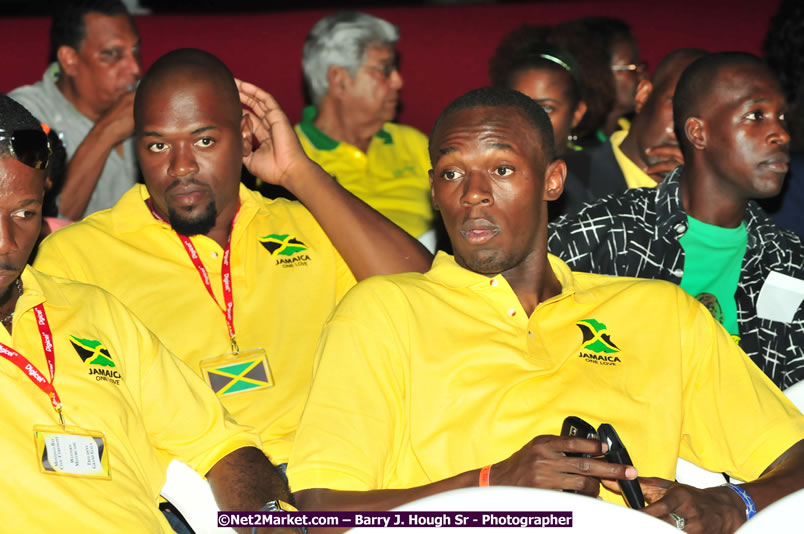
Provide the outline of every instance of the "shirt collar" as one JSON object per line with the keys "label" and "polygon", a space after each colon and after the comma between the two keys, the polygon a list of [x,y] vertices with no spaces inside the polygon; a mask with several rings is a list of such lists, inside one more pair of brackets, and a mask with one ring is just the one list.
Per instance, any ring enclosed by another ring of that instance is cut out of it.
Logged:
{"label": "shirt collar", "polygon": [[50,277],[41,273],[30,266],[26,266],[22,273],[21,278],[23,289],[23,293],[20,297],[15,307],[15,314],[21,315],[39,304],[46,302],[51,306],[65,307],[70,306],[70,302],[61,290],[58,284]]}
{"label": "shirt collar", "polygon": [[[150,195],[145,185],[139,183],[123,195],[111,211],[113,228],[119,233],[131,233],[138,232],[147,227],[163,228],[172,231],[172,229],[168,223],[156,219],[151,212],[146,202]],[[232,237],[232,243],[236,242],[239,236],[239,229],[248,225],[261,208],[257,198],[260,194],[248,189],[241,183],[239,187],[240,208],[235,225],[235,231]]]}
{"label": "shirt collar", "polygon": [[59,89],[56,84],[61,75],[61,69],[58,62],[54,62],[49,65],[44,74],[42,79],[44,92],[47,99],[58,104],[58,108],[72,114],[73,118],[86,124],[93,125],[94,123],[87,117],[75,108],[72,102],[69,101]]}
{"label": "shirt collar", "polygon": [[[437,283],[454,289],[469,288],[473,289],[489,287],[492,280],[497,280],[499,284],[509,285],[501,273],[491,277],[471,271],[457,264],[453,256],[438,250],[432,266],[425,276]],[[572,271],[562,260],[552,254],[548,254],[548,261],[562,288],[562,292],[555,297],[551,298],[547,302],[559,299],[575,293],[576,287]]]}
{"label": "shirt collar", "polygon": [[[670,234],[682,235],[688,226],[686,213],[683,206],[680,193],[680,177],[683,167],[679,166],[670,173],[655,189],[655,199],[656,221],[654,239],[659,239]],[[683,225],[683,231],[679,232],[677,228],[679,224]]]}
{"label": "shirt collar", "polygon": [[[654,238],[659,240],[662,236],[671,235],[682,235],[688,226],[687,217],[680,195],[680,177],[684,166],[678,166],[656,189],[656,211],[657,221]],[[769,244],[774,243],[779,229],[755,201],[751,200],[747,205],[743,219],[748,236],[747,248],[751,249],[764,247]],[[676,227],[680,224],[684,226],[682,231]]]}
{"label": "shirt collar", "polygon": [[624,153],[620,150],[620,146],[628,134],[628,131],[620,130],[611,134],[609,140],[616,160],[620,167],[626,182],[627,188],[646,187],[657,187],[657,182],[647,174]]}
{"label": "shirt collar", "polygon": [[[315,149],[320,150],[327,151],[335,149],[342,143],[328,136],[317,127],[314,122],[318,112],[316,107],[311,105],[304,108],[302,112],[302,118],[299,124],[300,129],[314,147]],[[385,144],[393,144],[393,137],[384,127],[373,136]]]}

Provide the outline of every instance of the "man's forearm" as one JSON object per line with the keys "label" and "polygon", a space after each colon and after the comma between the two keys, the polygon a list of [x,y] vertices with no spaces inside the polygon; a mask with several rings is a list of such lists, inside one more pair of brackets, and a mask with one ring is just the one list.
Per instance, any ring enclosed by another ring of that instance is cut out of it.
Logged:
{"label": "man's forearm", "polygon": [[[324,489],[312,489],[299,491],[294,494],[300,510],[313,511],[387,511],[412,501],[449,490],[477,486],[479,478],[479,469],[470,471],[427,485],[406,489],[364,491],[340,491]],[[309,529],[311,534],[327,534],[343,532],[346,528],[323,528],[319,529]]]}
{"label": "man's forearm", "polygon": [[110,154],[114,146],[101,130],[101,126],[95,126],[79,146],[67,166],[64,180],[59,199],[59,215],[71,220],[77,220],[82,217]]}
{"label": "man's forearm", "polygon": [[804,439],[794,445],[784,453],[755,481],[741,485],[755,503],[757,510],[761,510],[781,498],[804,487]]}
{"label": "man's forearm", "polygon": [[432,256],[423,245],[389,220],[343,188],[315,163],[300,166],[299,175],[288,181],[290,190],[311,212],[348,265],[358,280],[376,275],[403,272],[424,272],[430,268]]}
{"label": "man's forearm", "polygon": [[[253,447],[245,447],[234,451],[217,462],[206,475],[220,509],[224,511],[259,511],[268,501],[281,500],[289,503],[293,502],[287,484],[278,471],[261,450]],[[251,528],[235,529],[244,534],[251,534]],[[287,529],[277,529],[276,532],[295,532]]]}
{"label": "man's forearm", "polygon": [[286,483],[277,469],[271,463],[262,451],[254,447],[244,447],[234,451],[217,462],[206,475],[220,509],[227,511],[248,511],[259,510],[269,501],[277,499],[292,503],[292,498]]}

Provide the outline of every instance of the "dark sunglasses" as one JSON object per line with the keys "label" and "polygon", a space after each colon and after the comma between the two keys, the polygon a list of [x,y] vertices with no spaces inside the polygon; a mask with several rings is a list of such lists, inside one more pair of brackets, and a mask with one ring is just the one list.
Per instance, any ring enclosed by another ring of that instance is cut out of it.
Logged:
{"label": "dark sunglasses", "polygon": [[22,163],[30,167],[37,169],[47,169],[49,164],[49,159],[52,152],[47,134],[40,130],[17,130],[9,132],[0,128],[0,141],[6,141],[9,148],[10,155]]}

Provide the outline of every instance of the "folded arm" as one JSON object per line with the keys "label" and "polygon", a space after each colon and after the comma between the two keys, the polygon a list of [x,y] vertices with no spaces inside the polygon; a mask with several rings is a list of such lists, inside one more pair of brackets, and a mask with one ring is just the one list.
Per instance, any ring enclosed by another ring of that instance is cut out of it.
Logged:
{"label": "folded arm", "polygon": [[122,96],[118,101],[94,126],[78,147],[69,162],[65,171],[64,183],[59,198],[59,214],[69,220],[78,220],[82,217],[99,180],[111,151],[124,140],[132,135],[134,130],[133,115],[134,91]]}
{"label": "folded arm", "polygon": [[[232,452],[217,462],[206,475],[221,511],[259,511],[268,501],[281,500],[289,503],[293,502],[287,485],[282,477],[261,450],[253,447],[243,447]],[[297,532],[293,529],[276,529],[272,531],[278,534],[282,532]],[[236,530],[246,534],[251,534],[251,527]]]}

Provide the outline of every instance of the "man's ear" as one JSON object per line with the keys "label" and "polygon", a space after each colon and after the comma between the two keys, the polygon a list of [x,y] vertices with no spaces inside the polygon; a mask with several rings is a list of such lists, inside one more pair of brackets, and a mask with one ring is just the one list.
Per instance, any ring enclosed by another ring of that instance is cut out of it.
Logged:
{"label": "man's ear", "polygon": [[72,77],[76,77],[77,73],[78,53],[74,48],[63,44],[57,51],[57,59],[60,66],[65,75]]}
{"label": "man's ear", "polygon": [[343,67],[332,65],[330,65],[327,71],[327,77],[329,89],[328,93],[334,95],[340,94],[345,90],[347,81],[351,79],[347,70]]}
{"label": "man's ear", "polygon": [[430,186],[431,199],[433,208],[436,211],[440,211],[438,204],[436,200],[434,188],[434,178],[433,169],[429,169],[428,174]]}
{"label": "man's ear", "polygon": [[252,137],[253,137],[251,123],[254,119],[249,116],[249,114],[244,112],[241,118],[240,133],[242,141],[242,156],[245,157],[251,154],[253,150]]}
{"label": "man's ear", "polygon": [[634,101],[635,101],[635,113],[639,113],[646,103],[651,94],[653,90],[653,86],[651,81],[647,79],[643,79],[638,83]]}
{"label": "man's ear", "polygon": [[545,172],[544,191],[543,200],[548,201],[552,201],[558,199],[562,193],[567,173],[566,163],[562,159],[557,159],[548,165]]}
{"label": "man's ear", "polygon": [[707,136],[704,119],[695,117],[690,117],[685,120],[684,127],[684,134],[694,149],[699,150],[705,149],[707,142]]}

